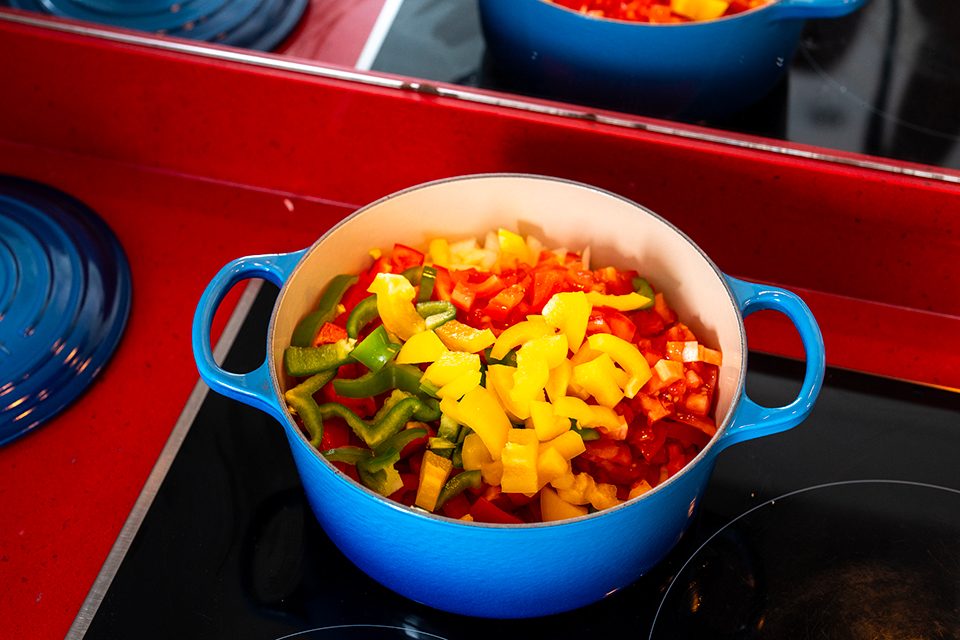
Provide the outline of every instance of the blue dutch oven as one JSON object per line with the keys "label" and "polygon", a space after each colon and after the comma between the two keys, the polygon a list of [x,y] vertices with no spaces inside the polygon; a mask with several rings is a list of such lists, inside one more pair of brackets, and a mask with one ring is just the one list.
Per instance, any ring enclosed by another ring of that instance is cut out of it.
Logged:
{"label": "blue dutch oven", "polygon": [[690,120],[725,117],[757,101],[774,87],[793,57],[806,19],[839,17],[860,8],[867,0],[774,0],[771,4],[721,19],[677,24],[652,24],[590,17],[544,0],[479,0],[481,22],[488,50],[499,71],[529,93],[654,116]]}
{"label": "blue dutch oven", "polygon": [[[243,257],[229,263],[214,277],[200,300],[193,324],[193,348],[200,374],[213,390],[256,407],[276,418],[285,432],[308,499],[319,522],[340,550],[368,575],[407,598],[447,611],[475,616],[506,618],[543,616],[587,605],[633,582],[659,562],[681,537],[693,516],[719,453],[732,444],[790,429],[809,415],[824,375],[824,349],[819,329],[807,306],[792,292],[726,277],[693,242],[664,219],[625,198],[582,184],[535,175],[467,175],[415,187],[374,202],[342,221],[308,249],[292,253]],[[609,509],[559,523],[502,525],[458,521],[404,506],[381,497],[345,476],[311,447],[284,405],[283,394],[293,383],[282,370],[282,355],[297,322],[315,306],[320,291],[333,275],[361,271],[373,247],[392,247],[395,242],[422,247],[432,238],[481,237],[502,225],[539,236],[549,247],[591,248],[596,263],[640,269],[663,291],[680,316],[704,342],[720,348],[724,354],[717,387],[717,435],[686,468],[645,494]],[[783,312],[797,327],[806,352],[806,372],[798,397],[787,406],[765,409],[744,394],[747,348],[742,317],[763,308]],[[222,370],[212,356],[209,325],[224,295],[236,282],[261,277],[281,287],[268,327],[266,361],[254,371],[240,375]],[[591,225],[582,223],[588,211]]]}

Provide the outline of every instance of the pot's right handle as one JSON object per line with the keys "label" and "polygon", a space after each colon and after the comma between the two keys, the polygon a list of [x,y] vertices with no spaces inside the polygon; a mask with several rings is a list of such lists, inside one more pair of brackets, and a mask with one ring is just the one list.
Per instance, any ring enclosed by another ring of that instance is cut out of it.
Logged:
{"label": "pot's right handle", "polygon": [[195,313],[192,328],[192,345],[195,359],[200,375],[210,388],[223,395],[244,402],[273,416],[282,422],[284,417],[272,393],[271,377],[267,360],[251,372],[241,374],[229,372],[218,365],[213,357],[211,341],[211,324],[216,311],[228,291],[240,281],[255,278],[262,278],[282,287],[306,250],[291,253],[249,256],[236,259],[225,265],[213,278],[202,295]]}
{"label": "pot's right handle", "polygon": [[763,407],[753,401],[744,393],[736,413],[735,421],[724,433],[718,442],[721,449],[738,442],[783,431],[797,425],[808,416],[821,389],[825,371],[825,350],[819,326],[809,308],[796,294],[780,288],[748,282],[726,276],[741,312],[744,317],[761,310],[774,310],[785,314],[794,324],[799,334],[805,351],[806,361],[805,375],[798,396],[788,405],[776,408]]}
{"label": "pot's right handle", "polygon": [[799,19],[832,18],[843,16],[853,12],[866,4],[867,0],[780,0],[763,9],[769,12],[771,19]]}

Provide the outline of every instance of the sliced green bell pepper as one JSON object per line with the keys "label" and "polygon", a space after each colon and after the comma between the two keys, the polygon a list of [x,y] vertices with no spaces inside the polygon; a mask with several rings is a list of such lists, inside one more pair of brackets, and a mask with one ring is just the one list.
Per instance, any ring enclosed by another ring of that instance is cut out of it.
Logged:
{"label": "sliced green bell pepper", "polygon": [[355,346],[355,340],[347,338],[336,342],[315,347],[305,347],[291,346],[286,348],[283,355],[285,371],[293,377],[300,377],[311,376],[321,372],[333,370],[349,361],[350,356]]}
{"label": "sliced green bell pepper", "polygon": [[291,340],[291,345],[297,347],[307,347],[311,346],[319,328],[326,322],[332,321],[337,316],[337,307],[347,289],[358,281],[358,277],[354,275],[341,274],[334,277],[327,286],[318,302],[316,309],[303,318],[295,327]]}
{"label": "sliced green bell pepper", "polygon": [[400,350],[402,345],[391,341],[385,328],[381,325],[374,330],[355,347],[350,354],[353,359],[365,365],[369,369],[374,372],[378,371],[394,358]]}

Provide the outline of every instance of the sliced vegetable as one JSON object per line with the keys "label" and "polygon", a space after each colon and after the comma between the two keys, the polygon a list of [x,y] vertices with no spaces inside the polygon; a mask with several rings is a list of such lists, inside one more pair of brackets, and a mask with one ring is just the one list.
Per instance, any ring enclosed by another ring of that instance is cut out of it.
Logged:
{"label": "sliced vegetable", "polygon": [[297,325],[291,338],[291,345],[297,347],[308,347],[312,345],[319,328],[325,323],[334,319],[337,314],[337,308],[344,294],[359,278],[355,275],[342,274],[334,277],[326,287],[318,302],[316,309],[303,318]]}

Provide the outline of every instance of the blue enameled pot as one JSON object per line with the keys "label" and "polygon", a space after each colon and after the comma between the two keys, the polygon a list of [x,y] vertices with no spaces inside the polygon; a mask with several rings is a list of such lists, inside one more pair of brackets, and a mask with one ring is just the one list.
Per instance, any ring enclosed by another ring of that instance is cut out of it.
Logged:
{"label": "blue enameled pot", "polygon": [[591,17],[544,0],[479,0],[481,22],[488,50],[499,71],[528,93],[653,116],[690,120],[725,117],[757,101],[772,89],[793,58],[806,19],[839,17],[860,8],[867,0],[774,0],[771,4],[721,19],[677,24],[653,24]]}
{"label": "blue enameled pot", "polygon": [[[729,445],[792,428],[808,415],[820,389],[824,372],[824,349],[819,329],[807,306],[792,292],[726,277],[691,240],[665,220],[633,202],[591,186],[537,175],[469,175],[414,187],[375,202],[342,221],[308,249],[296,253],[252,256],[231,261],[214,277],[199,302],[193,325],[193,347],[200,374],[213,390],[258,408],[275,417],[284,429],[309,502],[330,539],[362,570],[394,591],[432,607],[467,615],[506,618],[543,616],[587,605],[633,582],[660,561],[676,543],[692,520],[718,454]],[[395,242],[422,247],[432,238],[480,237],[501,226],[536,235],[549,247],[591,248],[594,264],[639,269],[666,294],[671,305],[703,341],[723,350],[723,361],[718,378],[717,435],[686,468],[647,493],[610,509],[563,522],[512,526],[464,522],[402,506],[373,493],[337,470],[312,448],[285,407],[283,393],[293,382],[282,372],[282,354],[298,321],[315,306],[320,289],[335,274],[356,272],[365,266],[371,247],[391,248]],[[783,312],[796,326],[806,351],[806,372],[798,397],[786,407],[764,408],[747,398],[744,387],[747,353],[743,316],[763,308]],[[246,278],[264,278],[282,287],[268,328],[266,361],[254,371],[239,375],[222,370],[212,358],[210,324],[222,297],[234,284]]]}

